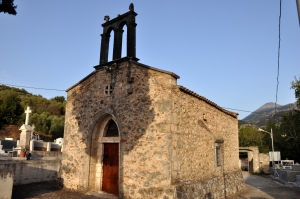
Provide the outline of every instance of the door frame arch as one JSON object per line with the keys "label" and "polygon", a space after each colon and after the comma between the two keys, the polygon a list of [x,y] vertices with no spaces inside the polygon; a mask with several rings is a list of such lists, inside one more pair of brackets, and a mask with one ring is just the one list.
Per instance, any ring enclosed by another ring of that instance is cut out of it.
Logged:
{"label": "door frame arch", "polygon": [[[121,132],[120,123],[113,114],[107,112],[102,114],[98,117],[91,130],[90,154],[89,173],[89,190],[94,191],[102,191],[103,175],[103,166],[104,144],[107,143],[118,143],[119,145],[119,170],[118,174],[119,182],[118,188],[119,186],[119,194],[120,192],[120,164],[121,160],[120,157],[120,152]],[[105,137],[105,131],[108,123],[111,119],[116,123],[118,130],[118,137]]]}

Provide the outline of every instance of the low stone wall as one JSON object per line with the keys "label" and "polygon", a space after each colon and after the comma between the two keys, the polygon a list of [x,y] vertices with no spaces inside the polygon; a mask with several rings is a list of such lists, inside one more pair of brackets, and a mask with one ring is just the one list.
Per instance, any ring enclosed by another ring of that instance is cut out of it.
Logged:
{"label": "low stone wall", "polygon": [[245,187],[243,175],[241,170],[238,170],[231,173],[225,174],[225,185],[226,197],[234,194],[244,189]]}
{"label": "low stone wall", "polygon": [[175,186],[175,197],[173,198],[180,199],[187,198],[191,199],[202,198],[210,198],[208,199],[215,198],[213,199],[221,198],[225,198],[236,193],[237,192],[243,190],[245,186],[244,183],[243,177],[241,171],[236,171],[228,174],[224,174],[224,176],[215,177],[205,180],[201,181],[185,182],[179,184]]}
{"label": "low stone wall", "polygon": [[60,158],[53,157],[53,158],[49,157],[48,158],[44,158],[41,160],[27,160],[24,158],[0,158],[0,171],[3,170],[9,171],[13,173],[14,174],[14,178],[13,183],[15,185],[27,184],[32,183],[49,181],[56,180],[58,176],[57,176],[60,166],[61,162]]}
{"label": "low stone wall", "polygon": [[11,199],[12,194],[13,184],[14,177],[13,172],[4,170],[0,170],[0,191],[0,199]]}

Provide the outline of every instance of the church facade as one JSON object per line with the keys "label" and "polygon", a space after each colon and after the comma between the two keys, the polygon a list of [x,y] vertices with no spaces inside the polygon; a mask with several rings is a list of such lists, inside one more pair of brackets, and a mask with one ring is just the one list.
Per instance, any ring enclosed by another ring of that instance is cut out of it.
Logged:
{"label": "church facade", "polygon": [[[64,146],[60,175],[65,188],[83,192],[90,191],[102,191],[116,195],[120,198],[197,198],[224,198],[244,188],[243,178],[239,168],[238,125],[237,114],[226,110],[216,104],[184,87],[176,84],[179,76],[173,73],[139,63],[135,53],[135,31],[136,25],[134,8],[131,3],[130,11],[111,20],[106,16],[106,21],[103,25],[103,31],[101,45],[100,63],[92,73],[67,90],[67,103],[65,119]],[[127,57],[121,58],[122,31],[125,24],[127,28]],[[114,31],[114,44],[113,61],[107,62],[110,31]]]}

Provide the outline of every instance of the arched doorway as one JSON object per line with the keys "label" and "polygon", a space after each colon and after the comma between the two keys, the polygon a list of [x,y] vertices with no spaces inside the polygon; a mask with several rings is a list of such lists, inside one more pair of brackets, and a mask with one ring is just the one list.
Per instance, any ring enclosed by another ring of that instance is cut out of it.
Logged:
{"label": "arched doorway", "polygon": [[[103,174],[102,187],[102,191],[113,194],[118,195],[119,187],[119,143],[103,143],[104,147],[103,154]],[[104,137],[109,138],[118,137],[119,135],[118,128],[114,120],[111,119],[107,122],[104,133]]]}
{"label": "arched doorway", "polygon": [[97,121],[94,127],[93,131],[91,147],[90,175],[89,184],[89,189],[93,191],[102,191],[116,195],[120,194],[119,193],[119,161],[120,157],[119,150],[120,136],[119,132],[120,132],[116,121],[111,115],[105,114]]}
{"label": "arched doorway", "polygon": [[239,147],[239,153],[244,152],[248,153],[247,154],[247,160],[248,164],[247,168],[248,172],[252,173],[259,172],[260,167],[259,164],[259,151],[258,147],[251,146],[253,147]]}

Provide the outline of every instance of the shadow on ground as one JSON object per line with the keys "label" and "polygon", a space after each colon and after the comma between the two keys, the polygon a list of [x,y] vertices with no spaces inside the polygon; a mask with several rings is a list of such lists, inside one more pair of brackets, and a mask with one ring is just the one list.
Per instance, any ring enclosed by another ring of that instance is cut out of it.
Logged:
{"label": "shadow on ground", "polygon": [[23,185],[18,185],[13,187],[12,199],[67,199],[98,199],[103,197],[92,196],[94,195],[88,195],[80,193],[69,191],[59,188],[56,182],[54,181],[52,182],[46,182],[38,183]]}
{"label": "shadow on ground", "polygon": [[[267,176],[252,175],[247,172],[243,172],[244,177],[246,185],[246,189],[240,192],[233,196],[226,198],[229,199],[300,199],[300,189],[293,187],[290,185],[283,185]],[[94,193],[84,194],[70,191],[62,189],[58,187],[56,182],[45,182],[41,183],[37,183],[33,184],[13,186],[13,190],[12,199],[115,199],[118,197],[110,195],[98,193]]]}

